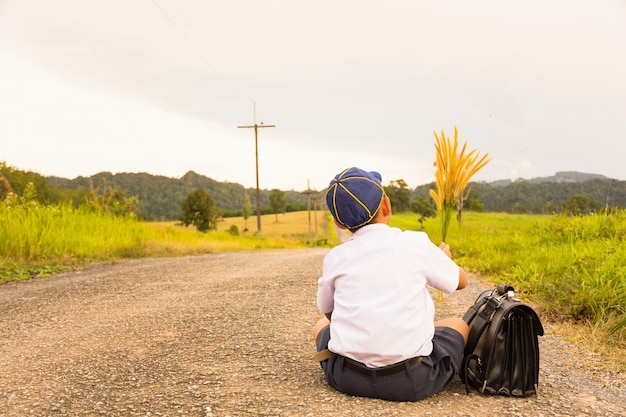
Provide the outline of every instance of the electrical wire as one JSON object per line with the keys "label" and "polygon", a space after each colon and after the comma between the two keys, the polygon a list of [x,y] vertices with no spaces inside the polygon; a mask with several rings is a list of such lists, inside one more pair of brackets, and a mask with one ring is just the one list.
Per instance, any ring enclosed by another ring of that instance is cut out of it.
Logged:
{"label": "electrical wire", "polygon": [[[162,7],[158,4],[156,0],[151,0],[169,22],[186,41],[193,50],[210,69],[214,74],[231,92],[244,106],[249,108],[249,101],[244,100],[221,75],[210,61],[181,29]],[[183,21],[190,29],[193,34],[199,41],[202,46],[212,55],[215,56],[201,39],[193,27],[174,5],[170,0],[170,3],[176,12]]]}

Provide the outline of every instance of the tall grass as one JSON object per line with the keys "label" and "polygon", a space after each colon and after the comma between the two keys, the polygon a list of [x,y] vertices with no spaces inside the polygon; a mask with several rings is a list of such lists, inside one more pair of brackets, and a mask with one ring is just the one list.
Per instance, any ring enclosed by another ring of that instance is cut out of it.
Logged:
{"label": "tall grass", "polygon": [[[551,317],[561,317],[591,323],[593,327],[614,342],[626,348],[626,211],[609,214],[599,214],[581,217],[520,215],[497,213],[465,213],[460,227],[456,224],[450,228],[447,240],[454,250],[455,259],[474,273],[484,276],[495,282],[508,282],[525,297],[541,305],[543,312]],[[429,220],[425,224],[425,230],[434,241],[441,235],[439,222]]]}
{"label": "tall grass", "polygon": [[[539,304],[546,315],[590,324],[591,328],[612,344],[626,348],[626,211],[580,217],[520,215],[498,213],[464,213],[462,225],[451,223],[447,238],[456,260],[470,271],[494,282],[507,282],[514,286],[523,297]],[[277,223],[275,215],[261,216],[262,232],[245,231],[246,223],[242,218],[226,219],[218,225],[218,231],[203,233],[173,223],[143,223],[129,217],[121,217],[85,208],[76,209],[67,204],[46,207],[33,204],[7,204],[0,201],[0,283],[36,275],[46,275],[72,265],[126,258],[181,255],[318,246],[331,247],[339,242],[327,212],[319,211],[310,216],[307,212],[280,214]],[[415,230],[420,228],[417,215],[400,213],[392,216],[392,226]],[[441,221],[430,219],[424,223],[425,231],[436,244],[441,236]],[[257,222],[248,220],[254,228]]]}
{"label": "tall grass", "polygon": [[[201,254],[266,249],[279,249],[326,245],[328,241],[327,218],[319,212],[312,218],[318,222],[317,226],[312,224],[309,232],[306,212],[279,215],[277,223],[275,215],[261,216],[263,233],[245,232],[244,219],[230,219],[219,224],[218,230],[202,234],[191,227],[184,227],[174,222],[162,223],[146,223],[138,221],[131,217],[123,217],[86,207],[74,208],[69,204],[42,206],[32,202],[17,203],[0,202],[0,283],[36,276],[42,276],[64,270],[69,266],[125,258],[195,255]],[[236,226],[237,233],[232,232],[231,226]]]}
{"label": "tall grass", "polygon": [[132,219],[99,212],[84,207],[75,209],[69,204],[63,204],[52,206],[43,206],[33,203],[26,204],[0,204],[0,253],[2,257],[0,261],[0,282],[9,280],[13,274],[19,278],[25,275],[40,274],[61,269],[63,265],[120,257],[132,248],[143,245],[146,239],[146,234],[142,224]]}

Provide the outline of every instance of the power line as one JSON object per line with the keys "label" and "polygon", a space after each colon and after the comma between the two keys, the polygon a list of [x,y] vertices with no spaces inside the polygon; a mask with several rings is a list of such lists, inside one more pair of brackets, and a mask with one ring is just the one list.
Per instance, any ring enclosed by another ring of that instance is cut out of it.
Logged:
{"label": "power line", "polygon": [[[201,51],[196,46],[192,41],[158,3],[156,0],[151,0],[155,5],[175,29],[186,41],[193,50],[220,80],[245,106],[247,104],[226,81]],[[254,103],[254,125],[250,126],[238,126],[238,128],[254,128],[255,134],[255,148],[256,170],[256,182],[257,228],[259,235],[261,232],[260,207],[259,167],[258,158],[258,128],[272,128],[276,125],[265,125],[256,123],[256,103]],[[188,21],[173,4],[170,0],[170,4],[179,16],[182,21],[189,27],[192,33],[202,46],[213,55],[210,49],[202,42],[201,38],[190,23]]]}
{"label": "power line", "polygon": [[[200,58],[211,70],[218,78],[245,107],[249,105],[230,85],[220,74],[217,70],[206,57],[180,28],[175,22],[157,2],[156,0],[151,0],[169,22],[186,41],[189,45]],[[180,17],[191,30],[194,35],[199,41],[201,45],[213,55],[208,47],[202,41],[193,27],[174,5],[170,2]]]}

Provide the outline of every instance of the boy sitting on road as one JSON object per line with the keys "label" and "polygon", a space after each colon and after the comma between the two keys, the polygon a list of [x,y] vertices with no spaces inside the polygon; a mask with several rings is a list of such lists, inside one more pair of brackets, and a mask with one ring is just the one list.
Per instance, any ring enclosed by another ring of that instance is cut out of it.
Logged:
{"label": "boy sitting on road", "polygon": [[330,182],[326,198],[329,209],[337,226],[352,232],[352,238],[329,251],[324,259],[322,276],[318,280],[317,306],[325,315],[313,328],[321,366],[328,384],[335,389],[346,394],[397,401],[416,401],[441,391],[450,383],[461,367],[463,353],[469,331],[468,325],[459,317],[434,322],[434,304],[426,285],[450,294],[467,286],[466,272],[450,259],[450,247],[444,243],[437,247],[424,232],[404,231],[390,227],[391,204],[383,189],[381,174],[353,167],[342,171]]}

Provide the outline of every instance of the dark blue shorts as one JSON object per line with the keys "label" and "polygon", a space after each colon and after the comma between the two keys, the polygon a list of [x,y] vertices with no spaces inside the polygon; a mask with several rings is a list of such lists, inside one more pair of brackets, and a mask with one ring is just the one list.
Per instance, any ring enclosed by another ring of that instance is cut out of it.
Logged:
{"label": "dark blue shorts", "polygon": [[[365,365],[345,357],[336,355],[320,363],[327,381],[329,385],[338,391],[351,395],[395,401],[418,401],[441,391],[450,383],[460,370],[465,346],[463,336],[457,331],[451,328],[441,326],[435,328],[432,353],[413,366],[409,360],[404,361],[404,369],[399,372],[394,372],[388,375],[379,375],[374,368],[371,373]],[[326,326],[318,334],[316,342],[318,352],[327,349],[330,338],[330,326]],[[377,369],[382,370],[388,367]]]}

